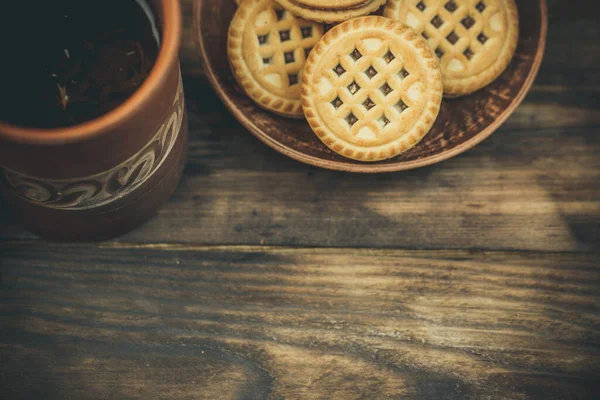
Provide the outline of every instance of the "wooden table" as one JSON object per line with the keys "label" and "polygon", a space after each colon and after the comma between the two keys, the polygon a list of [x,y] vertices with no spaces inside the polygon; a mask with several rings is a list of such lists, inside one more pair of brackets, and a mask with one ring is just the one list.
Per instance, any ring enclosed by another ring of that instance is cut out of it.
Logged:
{"label": "wooden table", "polygon": [[187,0],[185,44],[182,53],[192,138],[185,178],[176,194],[155,220],[123,238],[95,245],[51,245],[17,228],[6,208],[0,210],[0,399],[11,399],[595,399],[600,398],[600,117],[600,30],[592,2],[550,1],[551,20],[547,56],[534,89],[513,117],[497,133],[476,148],[443,164],[415,171],[373,176],[332,172],[303,165],[270,150],[238,125],[218,100],[204,78],[194,52],[191,30],[191,0]]}

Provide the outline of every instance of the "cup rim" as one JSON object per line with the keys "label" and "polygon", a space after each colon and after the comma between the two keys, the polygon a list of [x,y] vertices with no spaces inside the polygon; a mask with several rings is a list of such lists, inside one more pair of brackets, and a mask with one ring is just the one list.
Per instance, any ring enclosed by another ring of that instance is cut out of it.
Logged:
{"label": "cup rim", "polygon": [[163,11],[163,28],[161,44],[156,62],[149,75],[140,87],[123,103],[116,108],[105,114],[80,124],[63,128],[42,129],[18,126],[0,121],[0,139],[6,139],[10,141],[24,144],[47,145],[57,145],[78,142],[98,136],[110,130],[128,119],[137,109],[142,107],[156,95],[163,82],[167,77],[167,73],[172,64],[177,60],[181,38],[182,29],[181,12],[179,0],[160,0]]}

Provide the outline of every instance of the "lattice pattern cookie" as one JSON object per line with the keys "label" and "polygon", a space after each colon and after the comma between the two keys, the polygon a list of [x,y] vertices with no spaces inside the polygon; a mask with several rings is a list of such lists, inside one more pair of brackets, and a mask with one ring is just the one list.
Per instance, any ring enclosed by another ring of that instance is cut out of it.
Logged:
{"label": "lattice pattern cookie", "polygon": [[297,18],[272,0],[244,0],[240,5],[230,25],[228,40],[228,56],[235,78],[252,100],[263,108],[284,116],[301,118],[303,115],[301,103],[301,82],[304,64],[311,50],[323,35],[324,28],[322,24]]}
{"label": "lattice pattern cookie", "polygon": [[331,0],[327,1],[319,0],[277,0],[282,6],[294,14],[304,18],[316,21],[331,23],[345,21],[349,19],[370,14],[378,9],[384,4],[386,0]]}
{"label": "lattice pattern cookie", "polygon": [[307,120],[317,136],[329,147],[343,156],[363,161],[377,161],[393,157],[415,146],[430,130],[439,112],[443,91],[441,73],[438,60],[422,37],[404,25],[383,17],[369,16],[348,21],[331,29],[314,48],[306,64],[302,87],[302,102]]}
{"label": "lattice pattern cookie", "polygon": [[517,46],[519,30],[518,12],[514,0],[388,0],[384,10],[384,16],[404,23],[424,36],[440,60],[444,82],[444,91],[447,97],[455,97],[469,94],[491,83],[506,69],[515,52]]}

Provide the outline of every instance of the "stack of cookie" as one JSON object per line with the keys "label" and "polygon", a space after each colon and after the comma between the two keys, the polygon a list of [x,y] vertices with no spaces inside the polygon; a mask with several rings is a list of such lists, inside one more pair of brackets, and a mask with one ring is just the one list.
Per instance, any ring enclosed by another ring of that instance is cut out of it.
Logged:
{"label": "stack of cookie", "polygon": [[328,23],[341,22],[357,17],[367,15],[378,10],[386,0],[330,0],[326,1],[320,0],[277,0],[283,7],[294,14],[311,20]]}
{"label": "stack of cookie", "polygon": [[[470,94],[493,82],[507,67],[514,54],[518,39],[518,14],[513,0],[320,0],[239,0],[240,5],[231,23],[228,40],[228,56],[236,80],[252,100],[265,109],[286,117],[305,118],[321,141],[334,151],[346,157],[363,161],[377,161],[393,157],[413,147],[429,132],[437,117],[443,97],[456,97]],[[368,15],[383,6],[383,16]]]}

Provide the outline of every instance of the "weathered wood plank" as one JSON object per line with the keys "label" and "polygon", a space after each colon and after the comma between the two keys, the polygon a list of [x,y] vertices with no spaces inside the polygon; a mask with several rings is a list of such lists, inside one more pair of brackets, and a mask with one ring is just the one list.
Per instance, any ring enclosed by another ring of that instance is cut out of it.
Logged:
{"label": "weathered wood plank", "polygon": [[[547,56],[536,85],[526,101],[499,131],[479,146],[458,158],[423,170],[380,176],[360,176],[314,169],[290,160],[267,148],[236,123],[202,77],[193,45],[191,26],[191,1],[185,0],[186,26],[182,55],[192,135],[186,178],[172,200],[151,223],[122,239],[127,242],[147,243],[156,242],[206,244],[324,246],[401,248],[458,248],[578,251],[598,248],[600,241],[600,148],[599,129],[600,77],[595,66],[600,64],[600,33],[595,15],[585,3],[577,8],[560,1],[550,1],[551,25]],[[15,225],[6,209],[0,207],[0,239],[5,240],[34,239]]]}
{"label": "weathered wood plank", "polygon": [[[590,94],[585,102],[562,105],[562,99],[573,97],[569,92],[536,91],[499,132],[471,151],[457,158],[433,167],[404,173],[375,176],[360,176],[314,169],[286,158],[265,147],[233,121],[207,85],[193,80],[188,84],[188,93],[203,93],[202,96],[189,96],[190,124],[193,139],[189,153],[189,162],[185,180],[172,200],[151,223],[121,240],[132,242],[181,242],[201,244],[271,244],[276,245],[429,248],[473,248],[551,250],[555,251],[582,250],[597,247],[600,236],[600,160],[597,156],[600,146],[598,115],[593,105],[599,94]],[[0,219],[6,222],[1,232],[4,239],[30,238],[10,223],[6,209]]]}
{"label": "weathered wood plank", "polygon": [[593,399],[600,390],[600,294],[600,267],[598,254],[552,254],[496,252],[262,248],[258,247],[219,248],[184,246],[169,247],[109,244],[101,248],[89,246],[35,246],[25,243],[3,248],[0,290],[0,397],[7,400],[32,397],[49,399],[154,398],[357,399],[361,398],[462,399]]}

